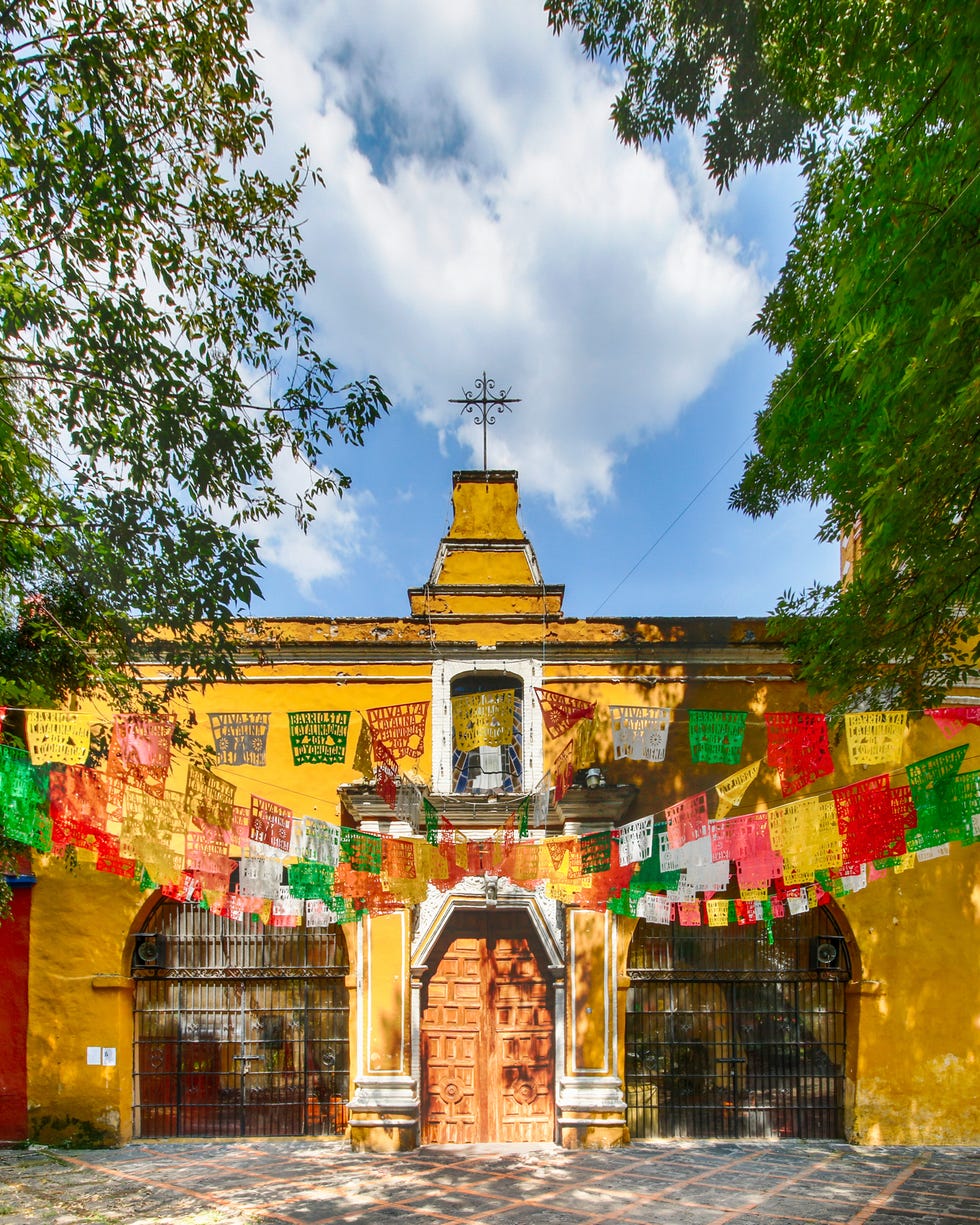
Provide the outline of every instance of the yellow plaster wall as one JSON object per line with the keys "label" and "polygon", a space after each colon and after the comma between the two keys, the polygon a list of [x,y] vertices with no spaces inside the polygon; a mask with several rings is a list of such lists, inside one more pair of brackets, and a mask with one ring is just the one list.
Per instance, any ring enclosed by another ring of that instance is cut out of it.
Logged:
{"label": "yellow plaster wall", "polygon": [[[862,1143],[977,1142],[980,1132],[976,1104],[980,1099],[976,1050],[980,1033],[977,974],[963,974],[964,959],[976,966],[980,943],[980,896],[976,848],[954,848],[949,860],[924,862],[904,876],[891,876],[844,900],[841,908],[851,922],[869,988],[861,994],[850,1042],[858,1044],[851,1136]],[[643,763],[613,760],[610,729],[604,713],[609,704],[666,706],[686,709],[747,709],[750,716],[742,762],[765,756],[765,732],[760,719],[767,710],[820,709],[801,685],[771,677],[775,669],[769,661],[744,666],[671,664],[641,668],[626,664],[555,665],[546,669],[544,683],[599,705],[597,757],[610,784],[628,782],[639,788],[632,816],[663,810],[668,804],[712,786],[726,774],[724,766],[691,764],[685,724],[673,728],[667,762],[654,770]],[[362,677],[331,677],[300,684],[289,681],[290,666],[251,670],[265,683],[215,688],[197,704],[204,728],[207,710],[269,710],[272,715],[267,768],[223,768],[220,773],[239,782],[241,803],[251,790],[301,812],[330,817],[336,813],[336,785],[355,779],[350,767],[292,766],[285,716],[289,710],[334,708],[358,710],[428,697],[428,669],[361,666]],[[591,974],[572,984],[573,1028],[578,1057],[590,1064],[598,1038],[585,1022],[596,1010],[603,985]],[[949,746],[927,720],[917,720],[910,731],[904,760],[910,761]],[[850,769],[842,742],[834,750],[837,771],[827,788],[879,771]],[[376,997],[374,1032],[393,1032],[387,1013],[397,1002]],[[752,807],[774,806],[782,801],[777,788],[758,785]],[[474,642],[496,642],[499,628],[491,623],[472,626]],[[676,637],[676,632],[653,626],[640,631],[645,640]],[[546,769],[565,741],[545,739]],[[424,779],[432,775],[428,743],[417,770]],[[396,970],[385,966],[375,981],[395,980]],[[385,1067],[396,1053],[371,1052]],[[273,778],[289,779],[288,786],[275,787]],[[731,680],[702,679],[705,672]]]}
{"label": "yellow plaster wall", "polygon": [[453,498],[454,518],[448,534],[451,539],[522,540],[524,535],[517,518],[518,494],[516,482],[479,479],[480,473],[455,473],[454,478]]}
{"label": "yellow plaster wall", "polygon": [[[134,884],[82,865],[72,874],[58,860],[39,864],[32,906],[28,1047],[28,1109],[31,1140],[45,1144],[86,1147],[125,1142],[132,1135],[132,987],[125,958],[129,930],[143,899]],[[86,1061],[88,1046],[115,1048],[116,1066],[89,1066]]]}
{"label": "yellow plaster wall", "polygon": [[[527,621],[534,623],[536,629],[542,622],[546,611],[549,618],[560,614],[559,601],[540,588],[528,588],[526,592],[507,590],[490,595],[468,588],[459,590],[427,589],[423,599],[414,601],[414,610],[420,616],[431,618],[451,615],[456,632],[448,636],[444,626],[434,625],[433,631],[437,639],[460,638],[477,643],[526,642],[528,636]],[[514,624],[503,629],[503,621],[507,618],[521,618]],[[465,631],[460,624],[461,617],[466,625]]]}
{"label": "yellow plaster wall", "polygon": [[408,1002],[409,986],[408,924],[405,914],[401,912],[370,917],[367,921],[365,935],[368,946],[368,964],[365,968],[366,985],[369,991],[369,999],[362,1000],[360,1011],[364,1019],[362,1042],[366,1055],[364,1071],[376,1073],[388,1072],[409,1074],[411,1064]]}
{"label": "yellow plaster wall", "polygon": [[610,1065],[611,1035],[606,1032],[606,1002],[609,985],[609,929],[607,916],[602,913],[571,909],[568,913],[569,947],[575,955],[570,968],[568,1000],[570,1019],[569,1033],[572,1037],[566,1054],[567,1071],[600,1074],[608,1074],[616,1072]]}
{"label": "yellow plaster wall", "polygon": [[[362,778],[353,767],[353,748],[349,746],[346,764],[294,764],[289,737],[288,713],[312,710],[346,710],[352,712],[348,735],[355,741],[368,708],[431,699],[431,671],[426,666],[363,666],[342,675],[302,663],[247,668],[243,684],[217,684],[191,700],[202,743],[211,745],[209,712],[262,712],[270,714],[265,766],[215,766],[221,777],[236,784],[238,804],[248,805],[252,793],[293,810],[296,816],[305,815],[330,820],[339,820],[337,787]],[[403,759],[403,771],[417,770],[426,779],[431,775],[431,750],[427,736],[418,764]],[[179,761],[172,772],[182,787],[186,772],[186,761]]]}
{"label": "yellow plaster wall", "polygon": [[[40,860],[35,865],[37,876],[32,909],[28,1052],[28,1097],[31,1137],[38,1142],[81,1146],[125,1142],[132,1136],[132,1084],[133,994],[127,959],[132,922],[146,900],[133,883],[97,871],[86,861],[69,873],[59,859]],[[209,712],[269,712],[270,722],[266,766],[215,767],[219,776],[237,784],[237,802],[247,806],[252,793],[292,809],[295,814],[339,820],[337,785],[361,778],[350,766],[293,765],[287,713],[300,710],[341,709],[364,711],[371,707],[430,698],[429,668],[398,666],[399,679],[375,681],[392,674],[389,666],[365,667],[361,677],[351,678],[305,664],[247,667],[245,684],[216,686],[190,699],[201,743],[211,745]],[[389,990],[374,992],[376,1023],[371,1027],[382,1063],[404,1062],[404,1052],[383,1054],[392,1033],[390,989],[399,975],[387,965],[395,950],[384,934],[379,945],[379,980]],[[87,1046],[115,1047],[116,1067],[90,1066],[85,1062]],[[180,791],[186,780],[187,756],[175,754],[169,786]],[[431,754],[427,743],[418,769],[425,778],[431,774]],[[354,713],[350,728],[356,736],[361,717]],[[386,932],[393,916],[376,920]],[[401,1025],[402,1043],[408,1026]]]}
{"label": "yellow plaster wall", "polygon": [[[955,847],[948,859],[922,863],[906,874],[892,874],[840,903],[856,941],[863,980],[849,1041],[856,1052],[850,1135],[860,1143],[978,1143],[979,1137],[980,975],[980,849]],[[131,1123],[131,995],[124,979],[126,938],[141,900],[135,886],[81,866],[75,876],[56,863],[39,867],[32,922],[31,1012],[29,1097],[33,1137],[53,1143],[112,1142],[129,1138]],[[220,775],[236,780],[241,804],[253,791],[300,814],[336,817],[338,784],[357,777],[349,766],[293,766],[286,715],[292,710],[335,708],[357,710],[429,697],[428,665],[358,665],[359,676],[287,663],[248,669],[248,683],[217,687],[194,699],[202,741],[210,742],[207,711],[269,711],[271,718],[266,767],[221,767]],[[798,684],[753,678],[753,668],[772,672],[769,664],[727,668],[732,680],[705,680],[692,665],[666,664],[658,668],[592,664],[548,666],[543,682],[599,705],[597,756],[609,783],[633,782],[639,794],[630,816],[662,811],[667,804],[711,786],[726,774],[724,767],[691,765],[685,724],[672,730],[668,760],[660,767],[613,759],[606,710],[609,704],[746,710],[754,722],[768,709],[805,709],[809,698]],[[390,915],[375,920],[369,1061],[376,1070],[400,1070],[405,1060],[403,937],[386,931],[401,920]],[[587,1068],[602,1055],[600,1034],[588,1024],[599,1010],[606,979],[598,966],[570,982],[570,1010],[576,1062]],[[909,733],[905,761],[949,747],[928,721],[918,720]],[[88,1067],[84,1056],[87,1045],[116,1047],[116,1068]],[[765,730],[750,723],[742,760],[747,762],[765,754]],[[836,786],[876,771],[850,769],[843,746],[835,746]],[[751,795],[753,808],[780,803],[778,791],[760,785]],[[546,767],[564,742],[545,739]],[[432,775],[428,740],[417,773]],[[577,937],[585,950],[591,920],[581,919]],[[969,731],[971,759],[980,755],[980,734]],[[723,665],[711,664],[711,675],[724,675]],[[183,763],[174,772],[180,786]]]}
{"label": "yellow plaster wall", "polygon": [[[846,1118],[849,1138],[865,1144],[980,1144],[980,844],[969,847],[953,845],[949,857],[919,863],[907,873],[890,873],[837,903],[853,932],[861,978],[849,1020],[854,1082]],[[600,664],[547,668],[544,683],[597,705],[597,757],[608,784],[631,783],[639,790],[630,818],[662,812],[670,804],[713,786],[737,767],[691,764],[686,722],[671,729],[666,763],[657,767],[628,760],[614,761],[607,712],[608,704],[677,707],[679,720],[691,709],[746,709],[749,713],[741,764],[764,757],[767,742],[761,716],[767,711],[822,708],[802,686],[783,680],[752,679],[753,667],[728,670],[735,680],[700,680],[693,666],[674,666],[650,685],[656,669],[646,669],[642,684],[631,666],[610,667],[607,679],[598,679]],[[968,728],[952,742],[943,738],[928,715],[912,718],[901,761],[905,764],[966,741],[969,747],[963,770],[980,769],[980,730]],[[826,791],[882,772],[892,773],[896,786],[906,780],[897,766],[851,767],[842,732],[831,737],[836,773],[800,794]],[[784,802],[777,785],[756,783],[739,812],[766,809]],[[546,769],[567,741],[567,736],[545,743]],[[593,983],[574,987],[583,1004],[592,1003]],[[576,1011],[575,1043],[586,1043],[581,1011]],[[713,676],[725,670],[711,665]]]}
{"label": "yellow plaster wall", "polygon": [[953,846],[949,857],[917,864],[911,871],[886,877],[840,902],[861,952],[862,979],[857,1030],[849,1036],[858,1043],[851,1138],[859,1144],[975,1144],[980,1142],[980,844],[969,847]]}
{"label": "yellow plaster wall", "polygon": [[[293,766],[286,717],[291,710],[353,710],[430,698],[431,661],[448,641],[545,659],[544,684],[598,704],[597,758],[609,784],[632,783],[639,793],[629,818],[651,813],[722,780],[726,767],[691,764],[685,723],[673,728],[663,766],[614,759],[606,708],[611,704],[747,710],[750,716],[742,764],[765,755],[764,712],[821,708],[820,703],[789,679],[787,665],[757,645],[763,629],[758,622],[550,621],[532,632],[527,624],[459,619],[439,624],[401,619],[269,622],[282,645],[270,664],[247,666],[243,685],[220,685],[192,699],[202,743],[210,744],[208,712],[270,712],[266,767],[220,767],[221,777],[235,780],[242,805],[253,792],[304,815],[337,816],[337,785],[359,778],[350,766]],[[863,980],[849,1039],[855,1052],[851,1133],[862,1143],[980,1143],[978,953],[980,949],[980,850],[956,847],[948,859],[923,863],[907,874],[891,876],[844,900],[841,907],[852,928]],[[72,877],[58,864],[39,866],[32,921],[31,1010],[29,1101],[35,1138],[56,1142],[114,1141],[130,1135],[132,1001],[124,983],[126,938],[142,899],[133,885],[83,867]],[[360,1001],[370,1022],[367,1061],[392,1072],[405,1065],[407,977],[397,963],[406,938],[395,915],[372,920],[372,1002]],[[456,516],[449,536],[518,538],[516,485],[471,483],[457,487]],[[585,1021],[600,1003],[607,975],[594,968],[568,985],[576,1058],[596,1058],[596,1038]],[[905,762],[949,746],[927,720],[918,720],[909,734]],[[84,1063],[87,1045],[116,1046],[117,1068],[90,1068]],[[315,649],[340,644],[359,651],[353,664],[317,662]],[[835,746],[838,771],[824,789],[879,771],[850,771],[842,744]],[[782,801],[771,781],[757,785],[745,802],[755,809]],[[437,648],[429,659],[408,661],[383,654],[389,646]],[[429,736],[415,769],[424,780],[433,773]],[[968,770],[980,764],[980,731],[971,729]],[[548,656],[567,645],[581,651],[572,664]],[[545,739],[545,769],[566,741]],[[186,761],[174,769],[173,786],[182,787]],[[487,581],[500,582],[501,570],[490,570]]]}
{"label": "yellow plaster wall", "polygon": [[[787,681],[755,678],[762,672],[768,677],[770,666],[754,664],[741,669],[725,669],[720,666],[686,665],[645,666],[592,664],[546,667],[543,684],[596,705],[596,759],[608,784],[631,784],[639,789],[630,819],[652,813],[661,813],[669,805],[710,788],[740,767],[691,762],[686,712],[690,709],[745,710],[749,715],[740,765],[765,757],[766,737],[762,716],[768,711],[808,709],[808,694],[803,686]],[[609,705],[661,707],[676,710],[678,722],[669,732],[666,762],[656,765],[630,759],[615,759],[608,710]],[[746,797],[746,802],[761,801],[756,807],[767,808],[783,802],[778,788],[760,781]],[[569,736],[552,739],[545,735],[545,769],[550,769]],[[700,672],[723,675],[726,670],[732,678],[721,681],[701,679]]]}
{"label": "yellow plaster wall", "polygon": [[438,584],[459,584],[530,585],[533,581],[532,572],[525,554],[519,551],[497,554],[474,550],[454,550],[448,554],[438,576]]}

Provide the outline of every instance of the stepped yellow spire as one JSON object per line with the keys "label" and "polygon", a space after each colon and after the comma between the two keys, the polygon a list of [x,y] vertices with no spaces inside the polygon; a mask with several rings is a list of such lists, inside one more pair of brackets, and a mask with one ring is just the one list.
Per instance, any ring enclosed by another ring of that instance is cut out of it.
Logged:
{"label": "stepped yellow spire", "polygon": [[535,621],[561,618],[564,586],[545,584],[533,549],[518,521],[519,498],[516,471],[458,471],[453,474],[453,521],[440,543],[427,585],[409,591],[412,615],[432,619],[462,616]]}

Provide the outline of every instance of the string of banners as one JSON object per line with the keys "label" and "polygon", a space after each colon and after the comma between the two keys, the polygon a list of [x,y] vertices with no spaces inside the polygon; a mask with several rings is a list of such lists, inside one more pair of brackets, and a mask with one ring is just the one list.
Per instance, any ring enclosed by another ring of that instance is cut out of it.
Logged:
{"label": "string of banners", "polygon": [[[354,761],[387,750],[389,758],[419,760],[423,754],[429,701],[417,701],[368,709],[360,714],[359,736],[351,738],[352,711],[320,710],[288,713],[288,734],[294,765],[346,763],[353,742]],[[811,712],[783,712],[763,715],[767,736],[767,761],[778,771],[785,796],[833,772],[825,715]],[[510,745],[514,740],[516,701],[513,689],[455,696],[452,700],[453,746],[459,752]],[[91,716],[75,711],[33,709],[26,711],[27,746],[33,763],[85,764],[91,751]],[[608,713],[614,758],[664,762],[675,712],[667,708],[609,705]],[[266,766],[271,717],[267,712],[212,712],[208,714],[217,766]],[[899,763],[909,714],[901,711],[850,713],[844,719],[847,752],[852,766]],[[747,719],[746,711],[687,710],[689,752],[693,763],[737,764],[741,760]],[[535,687],[547,733],[555,740],[574,728],[581,742],[594,732],[596,705],[556,691]],[[144,773],[154,770],[153,753],[158,754],[157,783],[166,780],[173,720],[133,715],[113,724],[113,737],[138,735],[142,747],[138,765]],[[941,707],[925,711],[949,738],[967,724],[980,725],[980,706]],[[154,723],[163,734],[150,739]]]}
{"label": "string of banners", "polygon": [[[251,917],[274,926],[343,922],[417,903],[433,888],[449,890],[465,876],[493,874],[577,906],[685,925],[765,922],[859,890],[887,871],[901,872],[980,838],[980,771],[961,772],[968,748],[963,743],[904,766],[904,785],[887,771],[817,795],[790,799],[801,787],[832,773],[825,718],[807,711],[766,715],[767,756],[736,769],[711,788],[613,830],[583,836],[541,837],[552,789],[559,801],[575,769],[594,760],[595,705],[538,690],[549,734],[571,736],[536,789],[519,800],[501,827],[483,839],[467,839],[399,769],[399,762],[420,757],[428,703],[418,702],[364,712],[353,756],[395,812],[421,832],[409,839],[374,835],[306,816],[253,794],[248,806],[236,805],[236,785],[191,763],[182,793],[168,788],[174,720],[133,714],[114,715],[104,771],[88,768],[89,724],[78,712],[26,711],[27,750],[0,744],[0,828],[7,837],[42,853],[66,856],[240,921]],[[900,760],[908,712],[877,712],[846,717],[845,731],[851,764],[876,766]],[[289,714],[294,757],[337,765],[346,759],[351,711]],[[689,739],[693,759],[738,764],[746,718],[738,712],[689,712]],[[459,752],[513,735],[513,691],[461,700]],[[671,712],[609,707],[610,722],[626,757],[662,753]],[[212,716],[213,737],[242,765],[264,761],[269,715]],[[785,803],[764,811],[734,814],[764,766],[777,774]],[[925,711],[951,740],[980,721],[977,707],[946,707]]]}

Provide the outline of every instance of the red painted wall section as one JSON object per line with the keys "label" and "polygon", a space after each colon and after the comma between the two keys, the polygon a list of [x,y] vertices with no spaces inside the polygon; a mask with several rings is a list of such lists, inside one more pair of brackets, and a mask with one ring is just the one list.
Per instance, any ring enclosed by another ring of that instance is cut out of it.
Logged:
{"label": "red painted wall section", "polygon": [[0,1011],[0,1142],[26,1141],[28,1135],[27,1106],[28,965],[31,897],[31,886],[14,885],[11,911],[0,923],[0,981],[3,985],[4,1004]]}

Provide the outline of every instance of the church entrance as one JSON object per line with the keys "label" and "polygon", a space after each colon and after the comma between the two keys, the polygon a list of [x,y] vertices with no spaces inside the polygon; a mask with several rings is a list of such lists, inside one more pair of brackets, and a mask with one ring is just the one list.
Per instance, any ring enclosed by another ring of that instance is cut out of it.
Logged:
{"label": "church entrance", "polygon": [[723,928],[638,923],[630,949],[626,1036],[627,1121],[633,1138],[843,1138],[845,1063],[845,987],[850,975],[844,937],[827,907],[775,922],[771,944],[763,924]]}
{"label": "church entrance", "polygon": [[458,913],[447,929],[433,958],[436,966],[423,985],[421,1021],[422,1099],[422,1143],[551,1142],[555,1134],[554,1081],[554,1017],[551,985],[545,974],[527,916],[488,909]]}

